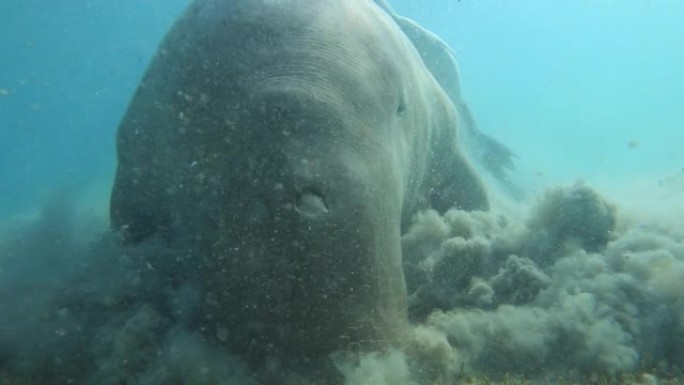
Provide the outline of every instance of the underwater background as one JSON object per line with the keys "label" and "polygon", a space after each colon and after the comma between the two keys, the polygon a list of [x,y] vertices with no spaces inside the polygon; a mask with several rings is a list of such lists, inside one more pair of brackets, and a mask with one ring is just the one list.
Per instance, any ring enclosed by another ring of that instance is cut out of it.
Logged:
{"label": "underwater background", "polygon": [[[433,1],[393,1],[396,12],[413,18],[442,37],[454,50],[461,66],[464,97],[469,102],[481,128],[512,148],[518,156],[520,175],[534,185],[579,179],[607,185],[680,173],[684,165],[682,120],[680,110],[684,96],[684,51],[682,47],[684,4],[675,0],[650,2],[636,0],[595,2],[591,1]],[[29,210],[52,188],[110,183],[115,166],[114,134],[129,100],[163,34],[188,2],[184,1],[125,0],[117,2],[49,0],[3,1],[0,17],[0,181],[0,214],[6,216]]]}
{"label": "underwater background", "polygon": [[[442,353],[431,365],[456,372],[464,367],[496,377],[508,373],[538,377],[541,367],[563,374],[599,373],[614,379],[624,373],[634,373],[639,383],[675,378],[684,368],[684,222],[684,73],[684,1],[611,1],[395,0],[391,2],[397,13],[414,19],[446,41],[459,59],[463,94],[482,130],[508,146],[517,154],[513,179],[529,193],[526,202],[502,202],[502,215],[512,216],[502,223],[498,214],[453,212],[440,218],[435,212],[424,212],[403,242],[418,271],[407,271],[409,286],[413,285],[413,312],[427,340],[457,344],[453,352]],[[70,329],[59,322],[86,325],[93,319],[43,320],[40,305],[53,301],[46,294],[75,273],[54,258],[87,258],[88,230],[93,237],[106,227],[109,194],[116,167],[114,140],[117,126],[161,38],[188,2],[184,0],[135,0],[103,1],[55,0],[7,0],[0,4],[0,311],[0,384],[8,383],[15,374],[47,367],[45,355],[75,349],[59,342]],[[403,356],[387,355],[338,365],[348,384],[413,383]],[[160,337],[161,341],[186,341],[190,353],[174,362],[211,362],[216,355],[187,335]],[[115,362],[119,356],[87,380],[94,384],[123,371]],[[106,288],[95,289],[116,296],[133,288],[102,279]],[[249,383],[248,376],[237,369],[214,378],[235,378],[227,383]],[[140,383],[164,383],[168,378],[151,368]],[[152,320],[151,310],[140,308],[119,318]],[[471,272],[469,277],[441,277],[440,266]],[[587,221],[579,225],[558,222],[570,211]],[[579,245],[559,247],[568,233],[581,240]],[[561,322],[577,314],[581,315],[572,326]],[[64,380],[80,369],[65,367]],[[196,379],[183,377],[180,383],[203,383]],[[507,343],[491,345],[505,336]],[[453,260],[466,254],[470,260]],[[445,286],[452,295],[444,299]],[[40,353],[30,347],[41,345]]]}

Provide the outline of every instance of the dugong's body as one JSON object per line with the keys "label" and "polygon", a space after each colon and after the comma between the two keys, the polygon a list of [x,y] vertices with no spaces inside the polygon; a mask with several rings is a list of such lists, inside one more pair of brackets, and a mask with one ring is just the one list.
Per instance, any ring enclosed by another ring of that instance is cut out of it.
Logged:
{"label": "dugong's body", "polygon": [[321,356],[336,350],[378,348],[406,339],[406,291],[402,269],[400,231],[416,209],[432,206],[442,211],[454,205],[469,209],[487,209],[485,191],[457,147],[457,110],[425,65],[411,42],[384,9],[367,0],[196,0],[167,35],[131,103],[118,131],[118,168],[111,198],[111,225],[133,243],[155,235],[197,262],[202,293],[202,308],[197,327],[234,352],[253,358],[265,355],[293,358]]}

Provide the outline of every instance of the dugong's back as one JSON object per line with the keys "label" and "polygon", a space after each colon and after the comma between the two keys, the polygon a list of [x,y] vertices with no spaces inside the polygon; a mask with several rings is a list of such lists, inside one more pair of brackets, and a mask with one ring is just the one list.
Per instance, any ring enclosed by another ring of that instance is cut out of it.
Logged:
{"label": "dugong's back", "polygon": [[[370,0],[199,0],[193,3],[167,35],[145,76],[118,130],[119,163],[111,201],[111,224],[131,243],[157,236],[195,262],[197,271],[188,273],[202,289],[202,308],[195,323],[208,337],[250,358],[268,355],[291,358],[322,357],[337,349],[375,349],[406,338],[406,293],[401,263],[400,232],[402,217],[424,191],[438,191],[442,178],[428,173],[445,165],[457,167],[473,202],[486,205],[486,198],[461,156],[454,153],[455,117],[448,101],[397,26]],[[439,151],[450,154],[446,159],[436,156]]]}

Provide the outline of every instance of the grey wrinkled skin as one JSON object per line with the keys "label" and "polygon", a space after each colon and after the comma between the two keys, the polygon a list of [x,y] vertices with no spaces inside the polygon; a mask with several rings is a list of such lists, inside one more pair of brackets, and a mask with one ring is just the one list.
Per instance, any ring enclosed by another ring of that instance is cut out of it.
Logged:
{"label": "grey wrinkled skin", "polygon": [[385,0],[374,0],[378,5],[390,15],[416,48],[427,68],[432,74],[449,97],[457,111],[460,123],[462,127],[460,131],[461,139],[467,143],[464,147],[469,157],[495,177],[509,195],[516,199],[522,199],[525,194],[523,190],[513,182],[508,174],[515,169],[514,157],[516,157],[512,150],[496,139],[486,134],[480,130],[472,113],[462,95],[460,81],[460,72],[455,53],[439,36],[426,29],[410,18],[397,14]]}
{"label": "grey wrinkled skin", "polygon": [[155,235],[195,260],[203,289],[202,309],[196,325],[208,338],[251,360],[265,355],[295,360],[325,355],[336,350],[367,350],[402,344],[407,338],[406,290],[402,269],[400,234],[416,210],[430,206],[442,211],[454,206],[472,210],[488,208],[486,192],[458,148],[456,112],[448,96],[430,74],[413,45],[389,15],[370,0],[198,0],[192,3],[166,36],[137,91],[120,126],[117,141],[119,163],[111,199],[111,226],[133,245]]}

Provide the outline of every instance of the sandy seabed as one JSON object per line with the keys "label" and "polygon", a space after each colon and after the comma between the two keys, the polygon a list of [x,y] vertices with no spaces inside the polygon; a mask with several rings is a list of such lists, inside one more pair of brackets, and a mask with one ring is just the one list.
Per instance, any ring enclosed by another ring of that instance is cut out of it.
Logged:
{"label": "sandy seabed", "polygon": [[406,347],[379,352],[334,355],[330,359],[337,373],[334,378],[314,380],[301,373],[286,373],[276,358],[270,358],[259,372],[250,371],[241,360],[205,340],[192,325],[202,294],[184,272],[195,262],[184,260],[154,239],[132,248],[121,246],[115,234],[110,234],[102,216],[81,208],[76,193],[54,194],[37,214],[1,225],[0,246],[0,384],[286,384],[310,383],[331,384],[680,384],[684,367],[684,220],[676,214],[684,211],[682,183],[669,180],[635,199],[613,200],[582,183],[547,189],[522,210],[505,208],[484,212],[449,211],[443,215],[430,210],[419,213],[402,239],[412,335]]}

